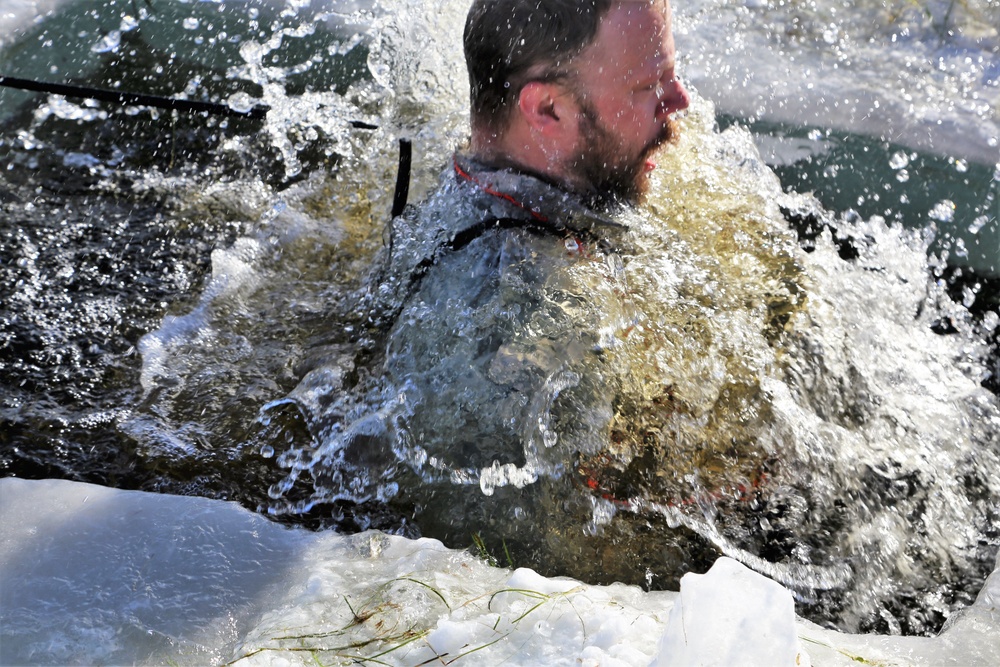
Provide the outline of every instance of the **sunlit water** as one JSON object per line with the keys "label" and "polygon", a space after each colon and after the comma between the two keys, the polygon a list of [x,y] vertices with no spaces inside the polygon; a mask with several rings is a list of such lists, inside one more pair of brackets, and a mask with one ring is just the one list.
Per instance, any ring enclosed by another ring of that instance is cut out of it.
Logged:
{"label": "sunlit water", "polygon": [[[678,43],[700,95],[685,119],[682,142],[662,157],[648,205],[628,216],[632,229],[621,267],[585,267],[582,285],[620,280],[626,289],[621,312],[603,313],[610,327],[634,322],[636,333],[613,351],[615,364],[630,370],[640,400],[626,435],[670,429],[668,482],[618,504],[598,499],[579,532],[601,533],[625,521],[650,519],[665,532],[682,525],[712,553],[724,552],[794,588],[806,615],[850,629],[927,633],[974,596],[994,561],[1000,509],[1000,420],[995,389],[998,261],[998,2],[943,3],[920,15],[908,3],[743,5],[678,2]],[[344,461],[339,427],[364,428],[392,394],[377,372],[383,341],[364,304],[365,278],[380,249],[396,178],[397,138],[411,138],[417,151],[410,201],[425,197],[465,133],[465,76],[458,49],[465,2],[425,9],[417,1],[385,10],[362,3],[100,2],[67,2],[51,16],[3,37],[0,73],[226,102],[237,109],[269,105],[266,122],[187,115],[3,91],[0,349],[0,457],[5,475],[78,479],[131,488],[231,498],[273,516],[346,530],[374,527],[413,535],[421,531],[393,508],[400,469],[421,470],[420,458],[405,450],[385,469]],[[759,499],[721,499],[708,491],[744,486],[765,461],[770,474]],[[468,473],[487,490],[519,481],[490,470]],[[787,185],[817,198],[788,191],[762,160],[754,139]],[[551,473],[540,460],[524,479]],[[642,570],[621,577],[653,586]],[[663,386],[671,386],[669,415],[663,415]],[[676,484],[695,502],[676,504]],[[748,58],[767,44],[770,58]]]}

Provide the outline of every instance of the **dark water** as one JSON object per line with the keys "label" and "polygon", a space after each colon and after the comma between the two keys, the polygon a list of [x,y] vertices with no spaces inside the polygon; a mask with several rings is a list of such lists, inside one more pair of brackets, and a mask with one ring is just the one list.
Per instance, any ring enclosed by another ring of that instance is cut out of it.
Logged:
{"label": "dark water", "polygon": [[[200,295],[215,248],[225,248],[258,226],[258,220],[236,217],[225,206],[191,215],[176,200],[196,184],[260,180],[278,191],[292,183],[259,121],[67,100],[70,109],[39,122],[34,114],[48,96],[0,87],[0,198],[2,209],[0,260],[0,365],[3,390],[0,394],[0,474],[31,478],[58,477],[119,487],[235,498],[256,509],[268,484],[255,479],[251,462],[234,471],[229,464],[242,457],[214,443],[185,465],[151,454],[117,427],[141,398],[139,338],[160,325],[165,315],[184,313]],[[102,2],[77,2],[0,53],[3,74],[52,81],[67,72],[77,74],[64,82],[101,89],[165,96],[203,80],[194,97],[219,103],[237,91],[260,95],[260,86],[226,75],[226,64],[239,61],[239,40],[199,39],[200,32],[182,29],[183,15],[162,4],[138,3],[143,19],[137,28],[120,33],[117,48],[96,54],[90,45],[125,13]],[[306,76],[287,76],[288,91],[301,93],[307,85],[333,89],[364,72],[365,45],[317,63]],[[193,6],[190,12],[204,21],[223,20],[233,36],[250,34],[271,13],[254,22],[245,6]],[[304,145],[299,154],[306,173],[333,167],[336,157]],[[276,67],[303,59],[301,40],[289,40],[271,55]],[[241,150],[225,150],[222,145],[238,137]]]}
{"label": "dark water", "polygon": [[[337,250],[303,253],[297,294],[284,294],[240,309],[203,297],[218,278],[220,262],[242,256],[241,238],[262,240],[245,251],[247,263],[265,267],[277,264],[290,245],[268,242],[268,221],[281,214],[276,202],[313,176],[343,177],[338,202],[346,201],[352,186],[333,141],[321,134],[300,137],[294,151],[302,167],[294,173],[260,121],[122,107],[71,100],[67,106],[43,96],[0,89],[0,464],[0,475],[37,479],[55,477],[124,488],[235,500],[258,512],[272,505],[267,489],[285,477],[286,467],[268,453],[287,443],[307,443],[313,438],[297,411],[278,407],[259,420],[262,406],[293,391],[305,374],[357,343],[365,315],[351,310],[363,271],[353,263],[368,258],[380,242],[395,174],[383,169],[382,189],[356,204],[364,224]],[[843,133],[831,138],[836,149],[823,155],[774,165],[786,189],[812,190],[829,211],[854,210],[861,219],[878,214],[910,225],[942,198],[955,202],[952,223],[967,225],[984,215],[996,223],[1000,198],[992,166],[970,164],[960,171],[944,158],[907,151],[907,181],[885,166],[902,147]],[[225,62],[239,62],[238,45],[210,51],[202,42],[179,48],[177,38],[194,39],[198,31],[177,29],[178,17],[150,10],[138,29],[122,32],[118,49],[89,55],[74,84],[160,94],[186,89],[196,77],[195,95],[219,102],[240,91],[260,96],[260,85],[228,73]],[[979,324],[1000,313],[1000,275],[966,267],[945,222],[941,223],[932,271]],[[169,325],[181,326],[192,311],[208,322],[226,321],[232,340],[205,342],[205,348],[186,351],[184,369],[150,370],[139,351],[141,337]],[[88,49],[101,22],[100,3],[79,3],[80,15],[96,22],[91,26],[53,23],[2,54],[3,72],[22,76],[50,72],[39,41],[89,32]],[[365,41],[282,83],[290,99],[313,90],[343,90],[348,82],[367,78]],[[282,520],[349,530],[372,527],[406,531],[397,517],[379,507],[340,501],[303,516],[284,516]],[[1000,535],[986,525],[975,566],[942,592],[945,608],[969,603],[989,571]],[[940,610],[923,611],[921,592],[901,590],[888,611],[902,620],[902,632],[931,633],[945,621]],[[823,220],[788,213],[789,222],[808,251],[824,228]],[[291,38],[269,54],[276,66],[291,66],[313,53]],[[983,385],[995,394],[1000,390],[997,330],[992,331]],[[873,471],[870,482],[903,497],[911,480]],[[837,238],[841,256],[851,262],[863,250],[864,236]],[[972,495],[997,517],[997,500],[985,489],[969,488]],[[749,124],[759,134],[808,133],[809,129]],[[959,324],[943,318],[933,324],[938,335],[953,337]],[[226,9],[246,31],[256,29],[245,13]],[[875,617],[861,629],[887,632],[893,626]],[[247,195],[240,201],[210,194],[221,183],[220,191]],[[722,116],[722,127],[743,121]],[[838,178],[830,178],[830,166],[840,166]],[[197,12],[222,11],[199,6]]]}

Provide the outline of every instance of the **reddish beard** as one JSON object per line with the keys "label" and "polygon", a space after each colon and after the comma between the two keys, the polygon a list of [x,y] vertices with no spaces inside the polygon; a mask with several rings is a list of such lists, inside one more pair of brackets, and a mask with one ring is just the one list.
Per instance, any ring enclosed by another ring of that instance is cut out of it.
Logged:
{"label": "reddish beard", "polygon": [[677,143],[680,128],[674,119],[668,119],[656,137],[639,151],[629,154],[619,138],[603,125],[591,104],[579,99],[581,118],[580,126],[581,146],[573,166],[584,178],[590,189],[587,194],[595,203],[603,205],[625,202],[637,204],[648,189],[648,159],[663,143]]}

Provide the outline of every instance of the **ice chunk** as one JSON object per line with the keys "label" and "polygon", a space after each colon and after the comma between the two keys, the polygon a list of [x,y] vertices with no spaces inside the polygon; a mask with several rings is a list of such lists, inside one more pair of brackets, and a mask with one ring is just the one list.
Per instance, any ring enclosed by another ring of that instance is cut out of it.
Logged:
{"label": "ice chunk", "polygon": [[671,612],[666,631],[661,640],[658,656],[652,664],[657,667],[672,665],[804,665],[809,663],[798,641],[793,600],[789,591],[779,584],[747,568],[735,560],[722,556],[705,575],[689,573],[682,576],[680,599]]}

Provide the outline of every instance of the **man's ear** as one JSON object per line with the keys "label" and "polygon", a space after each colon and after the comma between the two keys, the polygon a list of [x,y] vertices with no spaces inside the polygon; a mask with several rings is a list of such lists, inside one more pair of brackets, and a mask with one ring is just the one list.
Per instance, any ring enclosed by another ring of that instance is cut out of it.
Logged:
{"label": "man's ear", "polygon": [[519,112],[529,126],[538,131],[549,133],[561,130],[565,124],[569,114],[573,112],[569,105],[565,91],[557,84],[535,81],[526,84],[521,90],[518,100]]}

